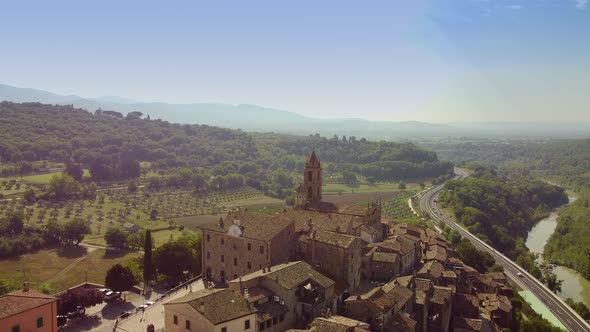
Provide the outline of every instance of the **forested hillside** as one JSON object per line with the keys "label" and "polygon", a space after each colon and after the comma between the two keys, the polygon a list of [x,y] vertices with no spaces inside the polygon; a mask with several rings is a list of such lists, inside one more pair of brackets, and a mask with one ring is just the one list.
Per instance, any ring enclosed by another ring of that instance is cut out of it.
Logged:
{"label": "forested hillside", "polygon": [[461,181],[450,181],[445,184],[445,190],[439,198],[443,206],[451,208],[457,220],[466,226],[474,234],[481,238],[490,242],[498,249],[525,266],[530,263],[524,243],[527,233],[537,221],[547,215],[550,210],[568,201],[564,189],[539,180],[524,179],[516,180],[500,177],[492,170],[480,167],[473,176]]}
{"label": "forested hillside", "polygon": [[[36,103],[18,103],[2,102],[0,106],[0,157],[5,173],[30,169],[30,161],[43,160],[88,165],[93,181],[117,180],[138,177],[140,172],[160,175],[153,184],[167,184],[171,186],[194,186],[200,189],[207,185],[213,185],[217,190],[246,184],[281,198],[292,192],[293,178],[301,172],[306,158],[315,147],[327,172],[336,173],[350,171],[381,181],[421,177],[434,177],[446,175],[452,171],[452,163],[438,161],[436,154],[422,149],[411,143],[371,142],[364,139],[334,137],[330,139],[318,135],[308,137],[271,134],[253,134],[203,125],[174,124],[159,120],[142,119],[143,114],[138,111],[123,115],[117,112],[103,110],[93,113],[68,106],[55,106]],[[139,162],[147,162],[149,169],[139,167]]]}

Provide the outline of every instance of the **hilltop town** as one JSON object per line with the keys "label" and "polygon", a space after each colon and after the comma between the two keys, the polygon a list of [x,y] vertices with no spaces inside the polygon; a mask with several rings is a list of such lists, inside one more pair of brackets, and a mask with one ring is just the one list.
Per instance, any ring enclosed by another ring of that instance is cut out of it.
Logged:
{"label": "hilltop town", "polygon": [[296,203],[294,209],[285,209],[273,215],[263,215],[239,208],[215,222],[202,225],[202,257],[205,288],[164,304],[166,331],[184,331],[197,324],[202,331],[496,331],[511,327],[512,307],[510,298],[513,292],[502,272],[480,273],[457,258],[449,242],[437,230],[384,220],[381,214],[381,203],[377,200],[358,213],[341,212],[335,204],[322,200],[322,170],[320,161],[314,150],[305,165],[303,181],[296,189]]}

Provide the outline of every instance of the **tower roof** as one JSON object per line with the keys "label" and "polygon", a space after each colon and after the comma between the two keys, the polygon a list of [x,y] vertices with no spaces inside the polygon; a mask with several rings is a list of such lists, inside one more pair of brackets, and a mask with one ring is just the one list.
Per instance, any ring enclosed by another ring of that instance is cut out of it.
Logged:
{"label": "tower roof", "polygon": [[308,163],[310,164],[314,164],[319,163],[319,158],[318,160],[317,156],[315,152],[315,150],[314,148],[310,156]]}

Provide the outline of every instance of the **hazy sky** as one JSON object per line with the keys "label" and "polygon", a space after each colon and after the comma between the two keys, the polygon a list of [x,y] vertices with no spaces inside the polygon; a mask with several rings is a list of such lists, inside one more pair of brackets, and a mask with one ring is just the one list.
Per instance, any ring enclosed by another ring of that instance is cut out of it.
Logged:
{"label": "hazy sky", "polygon": [[0,83],[86,97],[117,95],[142,101],[247,103],[282,109],[317,117],[354,117],[395,121],[414,120],[437,122],[466,121],[590,121],[590,4],[588,0],[556,0],[514,1],[510,0],[372,1],[182,1],[23,1],[0,2]]}

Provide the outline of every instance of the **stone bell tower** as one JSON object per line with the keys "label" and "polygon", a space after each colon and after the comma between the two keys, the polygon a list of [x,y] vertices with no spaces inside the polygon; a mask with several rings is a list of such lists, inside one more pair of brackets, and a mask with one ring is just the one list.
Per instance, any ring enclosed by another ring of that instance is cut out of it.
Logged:
{"label": "stone bell tower", "polygon": [[311,203],[320,202],[322,198],[322,171],[320,161],[317,157],[314,148],[309,159],[305,165],[304,176],[304,180],[302,188],[305,190],[305,201]]}

